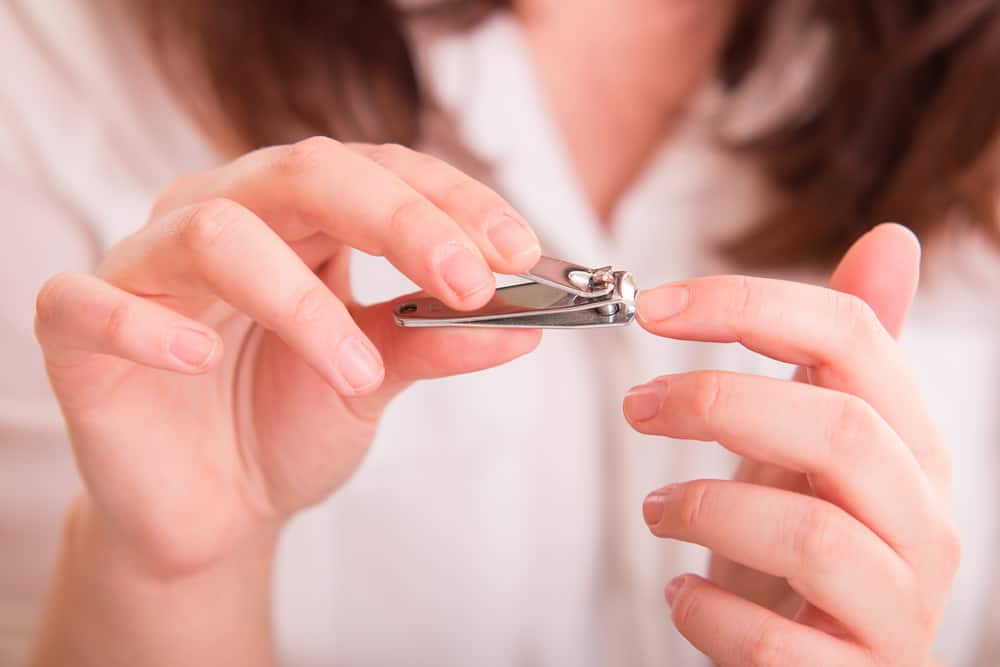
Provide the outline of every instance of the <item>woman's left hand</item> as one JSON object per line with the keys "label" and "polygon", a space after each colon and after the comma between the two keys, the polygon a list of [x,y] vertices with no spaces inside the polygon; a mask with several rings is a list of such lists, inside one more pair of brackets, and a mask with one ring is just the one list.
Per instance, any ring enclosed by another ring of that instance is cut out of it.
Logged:
{"label": "woman's left hand", "polygon": [[835,273],[829,289],[782,281],[739,277],[711,277],[662,286],[639,294],[639,320],[647,330],[669,338],[738,343],[764,355],[801,366],[795,382],[709,370],[662,377],[631,391],[623,403],[627,419],[642,433],[717,442],[746,458],[733,481],[699,480],[670,485],[647,496],[642,511],[654,535],[700,544],[714,551],[709,580],[688,573],[671,581],[665,592],[676,627],[694,646],[722,665],[927,665],[948,592],[960,558],[960,544],[948,510],[949,450],[932,422],[893,334],[900,329],[916,287],[920,248],[908,230],[884,224],[856,243]]}

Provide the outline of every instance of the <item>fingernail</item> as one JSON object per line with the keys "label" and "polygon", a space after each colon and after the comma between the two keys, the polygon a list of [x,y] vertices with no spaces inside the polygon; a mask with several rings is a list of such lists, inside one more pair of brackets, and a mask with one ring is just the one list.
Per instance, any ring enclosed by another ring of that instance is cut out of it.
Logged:
{"label": "fingernail", "polygon": [[664,512],[666,499],[673,490],[674,485],[669,485],[650,494],[645,499],[643,503],[643,518],[647,525],[651,527],[657,525],[660,521]]}
{"label": "fingernail", "polygon": [[631,421],[640,422],[651,419],[658,414],[666,392],[666,385],[659,381],[631,388],[624,399],[624,410],[627,416]]}
{"label": "fingernail", "polygon": [[446,283],[460,298],[464,298],[487,287],[492,280],[493,276],[481,258],[477,257],[470,249],[459,245],[453,245],[450,252],[438,264]]}
{"label": "fingernail", "polygon": [[687,307],[689,298],[689,291],[686,287],[670,286],[641,291],[637,297],[637,308],[641,317],[647,321],[653,322],[665,320],[681,312]]}
{"label": "fingernail", "polygon": [[508,211],[501,211],[492,215],[486,226],[486,234],[494,248],[506,259],[513,262],[519,258],[530,253],[534,254],[540,252],[538,240],[530,230],[522,222],[515,218]]}
{"label": "fingernail", "polygon": [[362,392],[379,383],[383,374],[382,364],[376,353],[372,350],[356,336],[352,336],[345,339],[339,346],[336,353],[337,370],[346,383],[356,392]]}
{"label": "fingernail", "polygon": [[687,577],[682,575],[671,580],[665,590],[666,601],[671,608],[677,595],[684,586],[687,580]]}
{"label": "fingernail", "polygon": [[209,336],[199,331],[184,328],[176,331],[169,347],[169,351],[174,357],[185,365],[194,368],[200,368],[206,365],[210,359],[217,343]]}

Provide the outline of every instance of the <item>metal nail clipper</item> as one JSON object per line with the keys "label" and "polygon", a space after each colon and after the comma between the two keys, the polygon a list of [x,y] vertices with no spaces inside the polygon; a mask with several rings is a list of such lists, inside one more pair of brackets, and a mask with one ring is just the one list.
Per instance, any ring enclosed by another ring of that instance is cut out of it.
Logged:
{"label": "metal nail clipper", "polygon": [[530,282],[498,288],[490,302],[478,310],[460,311],[452,309],[436,299],[428,297],[416,299],[399,304],[394,311],[396,323],[404,327],[465,327],[578,329],[629,325],[635,317],[635,297],[638,291],[633,274],[623,271],[613,271],[611,266],[594,269],[543,256],[530,272],[519,275]]}

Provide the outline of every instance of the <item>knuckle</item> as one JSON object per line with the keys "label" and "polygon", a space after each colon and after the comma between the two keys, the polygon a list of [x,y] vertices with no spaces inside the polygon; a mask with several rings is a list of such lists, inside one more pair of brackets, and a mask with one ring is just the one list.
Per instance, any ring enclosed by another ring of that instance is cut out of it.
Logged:
{"label": "knuckle", "polygon": [[71,273],[60,272],[48,278],[38,291],[35,302],[36,324],[36,329],[48,328],[57,323],[62,304],[63,295],[75,278]]}
{"label": "knuckle", "polygon": [[[945,586],[935,586],[933,590],[929,589],[920,576],[912,570],[908,570],[910,575],[907,587],[902,592],[901,598],[904,602],[900,607],[904,613],[903,618],[911,632],[918,636],[931,637],[935,635],[940,621],[943,606],[946,602],[950,581],[941,581]],[[901,648],[906,645],[907,637],[897,637],[897,645]]]}
{"label": "knuckle", "polygon": [[[919,633],[916,636],[935,636],[940,620],[942,603],[941,596],[921,591],[916,591],[907,598],[907,606],[911,611],[906,614],[906,620],[912,624],[911,632]],[[906,638],[900,638],[899,644],[905,644]]]}
{"label": "knuckle", "polygon": [[178,235],[183,245],[190,250],[196,253],[201,253],[209,249],[218,242],[228,227],[243,216],[243,210],[236,202],[226,199],[220,198],[210,200],[197,205],[189,210],[185,218],[180,223]]}
{"label": "knuckle", "polygon": [[877,414],[866,401],[852,394],[842,394],[835,418],[830,421],[825,440],[827,460],[850,461],[867,448],[876,436],[876,424]]}
{"label": "knuckle", "polygon": [[831,508],[825,505],[817,505],[798,517],[792,520],[790,542],[793,555],[804,569],[813,568],[823,568],[826,564],[844,562],[850,550],[849,539],[842,527],[841,522]]}
{"label": "knuckle", "polygon": [[127,338],[127,333],[133,318],[134,310],[123,302],[113,306],[108,313],[104,325],[104,340],[113,347],[119,347],[124,343]]}
{"label": "knuckle", "polygon": [[941,518],[939,527],[934,532],[935,536],[934,543],[939,555],[941,565],[950,581],[957,571],[962,559],[963,547],[960,534],[952,521]]}
{"label": "knuckle", "polygon": [[445,163],[438,158],[428,154],[419,152],[402,146],[398,146],[397,151],[400,160],[406,160],[410,162],[413,170],[418,173],[428,173],[430,174],[439,173],[447,176],[449,170]]}
{"label": "knuckle", "polygon": [[383,143],[373,147],[368,154],[369,159],[379,165],[387,169],[414,152],[410,149],[398,143]]}
{"label": "knuckle", "polygon": [[702,597],[697,593],[698,589],[698,585],[688,585],[681,589],[674,600],[672,606],[671,614],[676,627],[681,628],[689,628],[697,624],[702,610]]}
{"label": "knuckle", "polygon": [[707,371],[696,374],[692,393],[693,411],[707,423],[713,422],[724,397],[724,381],[722,373],[715,371]]}
{"label": "knuckle", "polygon": [[438,215],[437,209],[427,200],[418,196],[405,197],[391,208],[386,229],[388,238],[396,238],[400,236],[407,236],[409,230],[422,229],[429,231],[432,227],[433,221]]}
{"label": "knuckle", "polygon": [[178,206],[178,202],[184,201],[185,196],[195,190],[197,183],[205,176],[199,172],[176,177],[161,190],[148,216],[149,221],[155,220],[168,211]]}
{"label": "knuckle", "polygon": [[833,311],[837,321],[845,323],[844,329],[849,344],[853,345],[859,342],[873,342],[885,335],[885,331],[873,308],[864,300],[854,295],[841,292],[832,291]]}
{"label": "knuckle", "polygon": [[773,622],[765,620],[746,636],[742,651],[744,658],[741,664],[745,664],[751,667],[773,667],[790,664],[785,633]]}
{"label": "knuckle", "polygon": [[323,136],[313,136],[285,147],[278,157],[278,167],[287,174],[294,177],[302,174],[311,172],[328,164],[332,155],[341,148],[341,144],[332,138]]}
{"label": "knuckle", "polygon": [[291,321],[297,325],[305,325],[316,322],[328,307],[333,297],[327,288],[322,285],[316,285],[303,292],[296,301],[291,316]]}
{"label": "knuckle", "polygon": [[745,320],[753,317],[756,313],[758,309],[759,298],[758,289],[750,278],[741,275],[733,277],[732,281],[733,283],[730,289],[732,314],[737,321]]}
{"label": "knuckle", "polygon": [[940,436],[919,447],[911,445],[921,464],[931,480],[941,488],[946,495],[951,485],[953,474],[953,462],[950,447]]}
{"label": "knuckle", "polygon": [[936,479],[940,480],[943,486],[950,487],[954,474],[953,470],[954,466],[950,451],[946,446],[942,446],[931,454],[928,458],[926,465],[936,475]]}
{"label": "knuckle", "polygon": [[450,181],[442,190],[441,203],[448,210],[485,210],[494,206],[497,202],[492,198],[484,197],[484,187],[473,179],[466,177],[459,177]]}
{"label": "knuckle", "polygon": [[676,491],[680,496],[677,502],[677,519],[682,530],[688,531],[694,529],[702,522],[706,512],[709,511],[713,496],[711,487],[706,481],[697,481],[677,486]]}

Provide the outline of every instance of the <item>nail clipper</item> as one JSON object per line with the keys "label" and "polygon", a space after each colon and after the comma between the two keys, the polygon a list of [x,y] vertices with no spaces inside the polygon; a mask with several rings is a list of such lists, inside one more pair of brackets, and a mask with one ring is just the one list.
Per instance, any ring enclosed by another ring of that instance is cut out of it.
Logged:
{"label": "nail clipper", "polygon": [[529,272],[519,276],[530,281],[498,288],[490,302],[475,311],[460,311],[452,309],[436,299],[428,297],[416,299],[399,304],[394,311],[396,324],[405,327],[465,327],[571,329],[626,326],[635,319],[635,299],[638,289],[633,275],[625,271],[615,271],[609,266],[594,269],[543,256]]}

